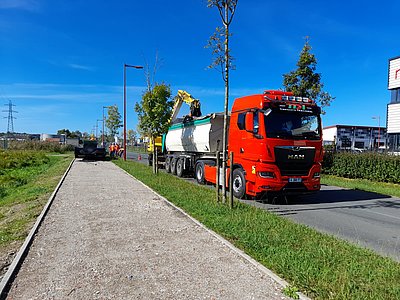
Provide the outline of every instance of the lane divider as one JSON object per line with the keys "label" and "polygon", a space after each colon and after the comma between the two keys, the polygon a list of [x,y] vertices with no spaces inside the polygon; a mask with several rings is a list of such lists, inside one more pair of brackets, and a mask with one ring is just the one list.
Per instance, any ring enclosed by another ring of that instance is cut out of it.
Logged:
{"label": "lane divider", "polygon": [[49,209],[56,195],[65,179],[73,164],[76,158],[74,158],[65,172],[63,176],[60,180],[57,186],[51,195],[48,201],[44,207],[41,213],[37,219],[29,234],[9,267],[8,270],[2,279],[0,283],[0,299],[6,299],[7,294],[16,275],[18,270],[26,256],[37,232]]}

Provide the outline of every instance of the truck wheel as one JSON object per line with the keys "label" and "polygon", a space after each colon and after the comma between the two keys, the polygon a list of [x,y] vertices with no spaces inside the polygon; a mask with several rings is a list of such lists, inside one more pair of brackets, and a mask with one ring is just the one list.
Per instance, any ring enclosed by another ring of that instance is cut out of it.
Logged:
{"label": "truck wheel", "polygon": [[205,184],[204,167],[204,163],[202,162],[198,162],[196,165],[195,169],[195,173],[196,179],[199,184]]}
{"label": "truck wheel", "polygon": [[175,158],[171,158],[170,163],[170,169],[172,174],[176,175],[176,165],[177,159]]}
{"label": "truck wheel", "polygon": [[176,175],[179,177],[183,177],[184,171],[184,159],[182,158],[178,158],[176,164]]}
{"label": "truck wheel", "polygon": [[246,183],[243,171],[242,169],[238,168],[233,171],[233,194],[236,198],[243,199],[246,193]]}
{"label": "truck wheel", "polygon": [[167,173],[170,173],[171,171],[171,158],[169,157],[167,157],[165,161],[165,169]]}

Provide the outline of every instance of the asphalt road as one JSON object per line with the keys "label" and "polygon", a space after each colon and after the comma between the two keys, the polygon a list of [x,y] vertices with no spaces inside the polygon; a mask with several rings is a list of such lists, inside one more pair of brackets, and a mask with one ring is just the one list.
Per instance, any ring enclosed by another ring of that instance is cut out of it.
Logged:
{"label": "asphalt road", "polygon": [[400,199],[379,194],[354,190],[349,190],[331,186],[322,186],[321,191],[314,195],[299,197],[293,201],[289,205],[283,204],[265,204],[253,201],[243,201],[249,204],[254,205],[288,218],[296,222],[307,225],[323,232],[328,233],[352,242],[364,247],[370,248],[383,255],[391,257],[400,262]]}
{"label": "asphalt road", "polygon": [[[290,204],[282,203],[267,204],[250,200],[244,200],[243,202],[262,208],[280,215],[299,223],[307,225],[320,231],[334,235],[338,237],[352,242],[364,247],[370,248],[383,255],[391,257],[400,262],[400,199],[384,195],[356,190],[349,190],[332,186],[322,186],[321,191],[317,194],[299,197],[291,201]],[[133,153],[127,153],[128,159],[138,160],[137,154]],[[141,161],[147,164],[147,155],[141,154]],[[196,182],[195,180],[186,178],[189,181]]]}

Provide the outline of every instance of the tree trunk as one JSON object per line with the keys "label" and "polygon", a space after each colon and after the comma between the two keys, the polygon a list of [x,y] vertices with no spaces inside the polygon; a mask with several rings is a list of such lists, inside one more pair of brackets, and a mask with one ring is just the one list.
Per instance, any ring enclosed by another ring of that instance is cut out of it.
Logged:
{"label": "tree trunk", "polygon": [[224,204],[227,200],[226,183],[226,176],[227,154],[227,147],[228,123],[227,125],[228,119],[228,113],[229,91],[229,51],[228,53],[229,47],[229,33],[228,14],[228,3],[229,2],[225,1],[225,23],[224,21],[225,29],[225,94],[224,113],[223,136],[223,149],[222,170],[223,168],[222,177],[222,195]]}

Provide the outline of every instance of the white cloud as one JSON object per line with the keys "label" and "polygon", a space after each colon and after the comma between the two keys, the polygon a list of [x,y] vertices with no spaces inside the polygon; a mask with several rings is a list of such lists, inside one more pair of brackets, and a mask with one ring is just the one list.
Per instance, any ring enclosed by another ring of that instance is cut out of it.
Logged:
{"label": "white cloud", "polygon": [[71,68],[81,70],[92,71],[95,69],[93,68],[92,67],[78,64],[76,64],[70,63],[72,64],[67,65]]}
{"label": "white cloud", "polygon": [[39,2],[36,0],[1,0],[0,5],[0,9],[19,9],[31,11],[38,11],[39,9]]}
{"label": "white cloud", "polygon": [[[123,90],[122,86],[86,84],[64,84],[42,83],[15,83],[7,85],[6,84],[0,85],[1,96],[6,99],[17,99],[25,101],[45,101],[47,102],[51,101],[61,103],[65,102],[70,103],[70,102],[103,103],[117,103],[122,101],[122,96]],[[137,100],[141,97],[142,92],[145,88],[144,86],[128,86],[127,91],[128,99]]]}

